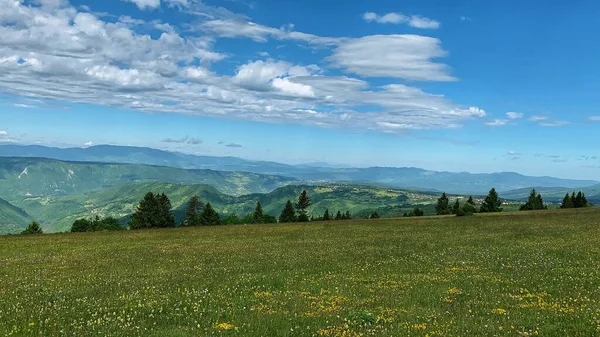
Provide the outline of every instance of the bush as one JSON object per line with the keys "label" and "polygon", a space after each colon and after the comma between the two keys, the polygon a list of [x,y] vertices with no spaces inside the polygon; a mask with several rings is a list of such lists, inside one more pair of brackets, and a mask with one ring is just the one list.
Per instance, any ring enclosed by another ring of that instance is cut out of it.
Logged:
{"label": "bush", "polygon": [[32,234],[43,234],[43,231],[40,225],[40,224],[35,221],[32,221],[25,230],[20,233],[23,234],[27,234],[25,235]]}

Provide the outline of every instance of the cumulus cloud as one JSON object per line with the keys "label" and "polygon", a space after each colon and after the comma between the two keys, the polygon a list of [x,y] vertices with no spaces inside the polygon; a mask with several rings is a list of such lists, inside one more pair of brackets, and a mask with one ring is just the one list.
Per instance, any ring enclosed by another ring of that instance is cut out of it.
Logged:
{"label": "cumulus cloud", "polygon": [[93,145],[94,143],[91,141],[89,141],[85,143],[84,142],[84,146],[88,146],[88,147]]}
{"label": "cumulus cloud", "polygon": [[438,21],[417,15],[408,16],[401,13],[393,12],[381,15],[373,12],[367,12],[363,14],[363,19],[368,22],[375,22],[383,24],[407,24],[412,27],[416,28],[427,29],[437,29],[440,27],[440,23]]}
{"label": "cumulus cloud", "polygon": [[[242,18],[219,8],[209,8],[200,2],[168,1],[163,4],[185,7],[186,13],[200,17],[199,27],[211,36],[192,33],[181,35],[164,23],[119,18],[115,21],[87,12],[81,12],[66,2],[39,6],[29,6],[20,1],[0,0],[0,92],[33,99],[92,104],[143,111],[222,117],[272,123],[290,123],[332,128],[347,128],[392,133],[401,133],[412,130],[460,127],[464,121],[487,116],[483,109],[455,103],[441,96],[404,84],[372,85],[366,81],[348,76],[327,76],[318,65],[304,65],[270,59],[241,63],[232,76],[215,73],[211,65],[229,56],[213,50],[214,37],[244,37],[259,41],[270,39],[298,41],[316,46],[333,46],[330,64],[365,77],[392,77],[409,80],[430,81],[453,81],[448,67],[432,60],[446,55],[438,39],[414,35],[379,35],[353,39],[323,37],[295,31],[292,26],[274,28],[249,23]],[[147,25],[160,26],[162,30],[152,36],[142,33]],[[194,142],[186,136],[185,142]]]}
{"label": "cumulus cloud", "polygon": [[447,65],[433,61],[434,59],[446,56],[447,52],[441,48],[441,41],[436,38],[414,35],[374,35],[349,40],[340,44],[328,59],[334,66],[345,69],[350,72],[366,77],[393,77],[417,81],[454,81],[457,79],[450,74],[450,69]]}
{"label": "cumulus cloud", "polygon": [[195,145],[201,144],[204,142],[199,138],[195,138],[187,136],[184,137],[179,139],[170,138],[166,138],[162,140],[161,141],[165,143],[186,144]]}
{"label": "cumulus cloud", "polygon": [[506,115],[508,119],[519,119],[524,117],[524,115],[523,113],[513,112],[507,112]]}
{"label": "cumulus cloud", "polygon": [[8,135],[8,132],[3,130],[0,130],[0,137],[4,137]]}
{"label": "cumulus cloud", "polygon": [[134,3],[136,5],[141,9],[152,9],[156,8],[160,6],[160,0],[122,0],[122,1]]}
{"label": "cumulus cloud", "polygon": [[508,122],[508,120],[502,119],[493,119],[493,120],[486,122],[485,121],[485,125],[495,127],[501,126],[505,126]]}

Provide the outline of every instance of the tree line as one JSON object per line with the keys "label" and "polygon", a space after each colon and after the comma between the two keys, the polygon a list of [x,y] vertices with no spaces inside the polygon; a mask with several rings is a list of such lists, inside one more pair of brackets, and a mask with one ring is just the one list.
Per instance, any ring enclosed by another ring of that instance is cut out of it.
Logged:
{"label": "tree line", "polygon": [[[312,203],[307,191],[303,189],[295,203],[288,199],[278,218],[274,216],[264,213],[260,201],[256,202],[255,211],[240,218],[234,213],[224,218],[217,212],[209,202],[204,205],[197,196],[191,197],[185,207],[183,220],[178,224],[183,227],[194,226],[211,226],[218,225],[284,223],[317,221],[348,220],[353,218],[349,211],[343,212],[339,209],[334,216],[327,208],[322,216],[315,217],[308,214],[308,208]],[[129,229],[160,228],[177,227],[170,200],[164,193],[158,194],[148,192],[137,206],[128,223]],[[479,213],[503,212],[502,203],[496,190],[492,188],[478,209],[472,195],[463,204],[457,197],[452,205],[448,196],[445,192],[437,199],[435,210],[437,215],[446,215],[467,216]],[[71,232],[87,232],[125,229],[116,218],[111,217],[101,218],[97,215],[90,219],[78,219],[72,224]],[[584,193],[580,190],[578,193],[566,194],[560,206],[563,209],[589,207],[593,205],[588,202]],[[519,210],[523,211],[532,210],[544,210],[549,208],[544,203],[542,196],[533,188],[526,203],[520,206]],[[42,228],[39,223],[34,221],[20,234],[43,234]],[[403,214],[404,217],[420,217],[425,215],[423,210],[417,207]],[[373,211],[368,218],[373,219],[381,218],[377,211]]]}

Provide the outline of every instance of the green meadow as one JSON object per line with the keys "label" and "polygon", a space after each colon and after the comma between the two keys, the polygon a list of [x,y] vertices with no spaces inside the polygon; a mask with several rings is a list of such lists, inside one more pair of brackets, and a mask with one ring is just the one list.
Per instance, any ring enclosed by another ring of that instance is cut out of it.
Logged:
{"label": "green meadow", "polygon": [[321,222],[307,224],[224,226],[111,232],[0,237],[0,336],[398,336],[591,336],[600,334],[600,209],[589,209],[490,214],[467,217],[439,217]]}

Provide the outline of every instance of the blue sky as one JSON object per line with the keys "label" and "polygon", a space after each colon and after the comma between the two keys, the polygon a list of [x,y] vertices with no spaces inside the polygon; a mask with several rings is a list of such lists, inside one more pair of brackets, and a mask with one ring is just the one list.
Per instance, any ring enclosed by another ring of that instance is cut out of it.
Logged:
{"label": "blue sky", "polygon": [[597,146],[599,126],[600,49],[597,44],[599,3],[591,1],[553,2],[531,1],[345,1],[343,7],[336,1],[246,0],[116,0],[94,1],[39,0],[35,1],[0,0],[0,142],[70,146],[105,144],[145,146],[195,154],[240,156],[244,158],[294,163],[323,161],[361,166],[413,166],[436,170],[483,172],[514,171],[526,174],[595,179],[600,178],[600,154]]}

